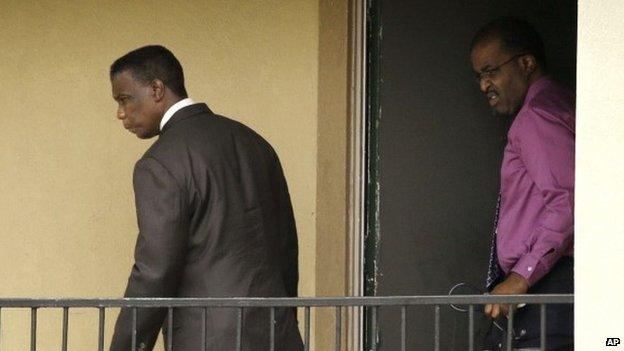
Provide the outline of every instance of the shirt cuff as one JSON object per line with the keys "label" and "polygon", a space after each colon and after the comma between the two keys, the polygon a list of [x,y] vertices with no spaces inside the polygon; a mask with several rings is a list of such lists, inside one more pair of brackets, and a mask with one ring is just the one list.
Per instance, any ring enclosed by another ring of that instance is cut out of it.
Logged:
{"label": "shirt cuff", "polygon": [[542,257],[536,257],[530,254],[527,254],[519,259],[516,264],[510,271],[517,273],[526,279],[530,287],[534,285],[538,281],[545,275],[548,273],[549,269],[541,260]]}

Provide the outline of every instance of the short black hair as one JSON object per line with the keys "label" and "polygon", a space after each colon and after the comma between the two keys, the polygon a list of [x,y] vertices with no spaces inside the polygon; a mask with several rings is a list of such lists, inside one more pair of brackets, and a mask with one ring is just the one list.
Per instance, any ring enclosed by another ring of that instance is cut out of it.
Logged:
{"label": "short black hair", "polygon": [[179,97],[184,98],[188,97],[184,84],[184,78],[182,66],[173,53],[163,46],[157,45],[149,45],[134,50],[117,59],[110,67],[110,76],[111,81],[115,75],[127,70],[131,72],[133,78],[142,83],[148,84],[157,79],[161,80],[167,87]]}
{"label": "short black hair", "polygon": [[546,68],[546,56],[543,42],[538,32],[525,20],[513,17],[503,17],[494,20],[481,27],[472,40],[470,46],[470,51],[472,51],[476,45],[484,41],[492,39],[500,39],[504,50],[513,55],[522,54],[529,54],[533,55],[540,66],[544,69]]}

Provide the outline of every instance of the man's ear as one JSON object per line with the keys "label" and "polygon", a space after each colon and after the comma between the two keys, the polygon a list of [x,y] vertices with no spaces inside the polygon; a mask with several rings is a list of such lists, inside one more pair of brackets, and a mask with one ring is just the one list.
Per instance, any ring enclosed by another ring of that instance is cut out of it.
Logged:
{"label": "man's ear", "polygon": [[155,79],[150,83],[151,93],[153,97],[156,102],[159,102],[164,98],[165,94],[165,87],[164,83],[160,80],[159,79]]}
{"label": "man's ear", "polygon": [[534,56],[529,54],[525,55],[520,58],[520,64],[522,68],[526,75],[527,76],[529,76],[537,70],[538,66],[537,62]]}

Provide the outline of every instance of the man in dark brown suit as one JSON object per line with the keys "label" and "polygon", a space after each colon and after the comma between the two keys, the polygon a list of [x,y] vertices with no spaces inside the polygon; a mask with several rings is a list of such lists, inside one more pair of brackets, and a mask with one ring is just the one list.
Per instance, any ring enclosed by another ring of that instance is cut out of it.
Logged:
{"label": "man in dark brown suit", "polygon": [[[277,156],[269,143],[249,128],[228,118],[213,114],[205,104],[194,102],[187,97],[181,65],[171,52],[162,46],[146,46],[133,51],[114,61],[110,71],[113,95],[118,104],[117,116],[127,129],[143,139],[159,136],[135,166],[133,180],[139,231],[135,252],[135,260],[125,293],[125,297],[293,297],[297,295],[298,273],[298,250],[296,230],[287,185]],[[173,310],[172,350],[185,351],[205,350],[219,351],[235,349],[237,328],[237,311],[230,309],[208,309],[205,321],[202,309],[185,308]],[[268,309],[246,309],[243,315],[242,349],[247,351],[269,349],[270,326]],[[294,309],[279,308],[276,312],[276,350],[297,351],[303,349]],[[151,350],[165,319],[165,309],[139,309],[137,325],[137,349]],[[111,350],[131,350],[132,330],[132,311],[123,308],[116,323]]]}

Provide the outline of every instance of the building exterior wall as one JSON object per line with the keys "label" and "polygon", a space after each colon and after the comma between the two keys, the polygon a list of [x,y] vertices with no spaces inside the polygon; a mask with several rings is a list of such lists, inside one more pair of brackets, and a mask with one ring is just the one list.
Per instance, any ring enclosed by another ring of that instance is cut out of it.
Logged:
{"label": "building exterior wall", "polygon": [[624,307],[621,303],[623,285],[621,277],[624,267],[622,256],[624,249],[624,168],[624,99],[623,81],[624,73],[624,21],[624,3],[614,0],[600,1],[580,0],[578,6],[577,116],[575,222],[575,298],[576,306],[575,325],[577,350],[609,350],[605,338],[624,338],[622,318]]}
{"label": "building exterior wall", "polygon": [[[139,46],[156,43],[166,45],[177,55],[186,70],[188,91],[194,99],[207,102],[215,112],[240,120],[266,137],[280,155],[291,191],[300,237],[301,296],[339,295],[346,291],[345,234],[347,160],[346,1],[271,1],[191,1],[174,5],[167,1],[143,2],[0,2],[0,62],[0,131],[0,167],[3,179],[0,183],[0,283],[0,297],[121,297],[131,265],[136,228],[131,179],[133,164],[153,141],[140,141],[123,130],[115,117],[115,102],[111,99],[107,68],[114,59]],[[624,218],[619,213],[624,206],[624,164],[620,153],[624,148],[621,87],[624,26],[624,4],[615,0],[596,2],[579,0],[576,228],[577,322],[577,349],[595,349],[608,336],[621,337],[620,325],[604,315],[621,316],[623,306],[613,303],[623,290],[613,272],[622,270],[621,254],[624,243]],[[0,349],[23,349],[29,342],[30,311],[3,310]],[[97,311],[77,310],[70,313],[70,349],[94,349],[97,342]],[[61,311],[44,310],[39,313],[39,349],[57,349],[60,344]],[[327,315],[312,323],[319,330],[315,340],[320,348],[333,330]],[[117,313],[107,314],[107,345]]]}
{"label": "building exterior wall", "polygon": [[[348,86],[347,58],[348,54],[348,1],[319,0],[319,76],[317,136],[317,199],[316,246],[316,271],[315,296],[347,296],[347,237],[348,155],[349,128],[347,96]],[[315,310],[316,350],[333,350],[335,346],[335,312],[332,308]],[[342,345],[346,346],[346,323],[342,323]],[[347,321],[346,309],[343,309],[343,320]]]}
{"label": "building exterior wall", "polygon": [[[0,130],[0,167],[3,179],[0,183],[0,268],[0,297],[118,297],[122,295],[131,266],[137,230],[131,179],[134,163],[154,140],[141,141],[124,130],[115,116],[116,105],[112,98],[108,70],[113,60],[133,49],[148,44],[163,44],[174,52],[185,68],[188,94],[196,100],[206,102],[214,111],[245,123],[269,140],[281,158],[292,197],[300,240],[300,296],[314,296],[317,292],[317,200],[319,92],[319,2],[306,0],[284,1],[253,1],[122,2],[76,1],[0,1],[0,62]],[[5,309],[2,313],[1,350],[25,349],[29,342],[30,312]],[[76,350],[97,349],[97,310],[70,311],[69,347]],[[60,349],[61,311],[43,309],[39,314],[39,349]],[[106,330],[108,346],[117,311],[107,313]]]}

